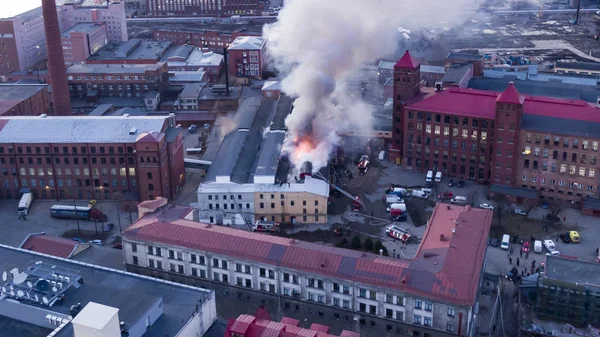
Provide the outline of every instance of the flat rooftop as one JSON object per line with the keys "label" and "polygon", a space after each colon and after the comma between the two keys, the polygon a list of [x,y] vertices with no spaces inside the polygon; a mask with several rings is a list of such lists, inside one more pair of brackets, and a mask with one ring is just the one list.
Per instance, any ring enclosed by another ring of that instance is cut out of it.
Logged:
{"label": "flat rooftop", "polygon": [[129,41],[114,43],[110,43],[101,48],[88,59],[88,61],[123,60],[158,60],[164,54],[167,49],[171,45],[171,41],[142,41],[139,39],[130,39]]}
{"label": "flat rooftop", "polygon": [[163,62],[158,62],[155,64],[73,64],[67,68],[67,75],[90,74],[143,74],[149,71],[151,72],[156,71],[165,63]]}
{"label": "flat rooftop", "polygon": [[266,42],[266,39],[262,37],[252,36],[240,36],[233,41],[228,49],[231,50],[259,50],[263,47]]}
{"label": "flat rooftop", "polygon": [[[24,117],[0,117],[0,143],[124,143],[133,143],[146,133],[159,133],[164,131],[168,116],[152,116],[126,117],[122,116],[114,117],[105,116],[99,117]],[[134,134],[130,134],[131,129],[136,129]]]}
{"label": "flat rooftop", "polygon": [[563,258],[559,256],[546,256],[545,275],[548,279],[562,281],[568,283],[574,283],[582,285],[592,285],[590,286],[600,287],[600,264],[586,261]]}
{"label": "flat rooftop", "polygon": [[[213,291],[142,276],[127,272],[70,260],[61,259],[0,244],[0,270],[10,270],[15,267],[23,271],[29,266],[40,260],[44,266],[52,266],[78,272],[84,281],[78,289],[72,286],[66,290],[65,297],[62,302],[56,302],[51,308],[31,301],[24,301],[23,304],[70,316],[70,307],[80,302],[83,307],[90,302],[94,302],[119,309],[119,320],[131,324],[136,323],[142,320],[147,310],[158,301],[162,300],[163,315],[152,325],[148,329],[143,337],[154,337],[175,336],[184,326],[194,314],[198,302],[202,303],[214,296]],[[55,336],[73,336],[69,330],[70,324]]]}
{"label": "flat rooftop", "polygon": [[438,203],[435,208],[415,258],[411,260],[406,260],[275,236],[220,226],[216,226],[183,219],[189,209],[181,206],[168,205],[139,219],[123,233],[123,237],[135,241],[161,244],[216,253],[242,260],[269,264],[331,277],[400,290],[420,296],[460,305],[471,306],[476,300],[493,212],[488,210]]}
{"label": "flat rooftop", "polygon": [[69,38],[71,33],[74,33],[79,32],[88,34],[94,32],[99,28],[105,25],[103,24],[87,23],[79,23],[62,32],[61,35],[62,38]]}
{"label": "flat rooftop", "polygon": [[44,84],[0,84],[0,101],[21,101],[27,99],[48,87],[48,85]]}
{"label": "flat rooftop", "polygon": [[2,20],[10,20],[19,19],[25,22],[42,17],[42,10],[41,6],[36,8],[35,8],[19,14],[15,15],[11,17],[4,17],[0,18]]}
{"label": "flat rooftop", "polygon": [[52,329],[42,327],[29,323],[7,317],[3,316],[0,316],[0,331],[5,332],[11,331],[11,337],[46,337],[54,330]]}

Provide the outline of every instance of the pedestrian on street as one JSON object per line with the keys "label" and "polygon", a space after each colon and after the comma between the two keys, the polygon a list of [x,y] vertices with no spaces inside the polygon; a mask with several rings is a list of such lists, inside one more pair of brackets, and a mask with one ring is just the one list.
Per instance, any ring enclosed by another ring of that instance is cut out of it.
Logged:
{"label": "pedestrian on street", "polygon": [[556,242],[560,241],[559,240],[559,234],[557,234],[556,237]]}
{"label": "pedestrian on street", "polygon": [[528,251],[526,254],[526,261],[528,259],[529,253]]}
{"label": "pedestrian on street", "polygon": [[517,256],[516,261],[516,266],[519,266],[520,262],[519,258]]}
{"label": "pedestrian on street", "polygon": [[532,262],[532,267],[535,267],[536,262],[534,259]]}
{"label": "pedestrian on street", "polygon": [[549,231],[548,230],[548,227],[546,226],[543,227],[545,232]]}
{"label": "pedestrian on street", "polygon": [[523,252],[524,251],[520,250],[520,255],[521,259],[523,256]]}
{"label": "pedestrian on street", "polygon": [[513,258],[509,257],[509,264],[513,265],[512,264],[512,259]]}
{"label": "pedestrian on street", "polygon": [[510,255],[513,255],[513,248],[511,245],[509,252]]}

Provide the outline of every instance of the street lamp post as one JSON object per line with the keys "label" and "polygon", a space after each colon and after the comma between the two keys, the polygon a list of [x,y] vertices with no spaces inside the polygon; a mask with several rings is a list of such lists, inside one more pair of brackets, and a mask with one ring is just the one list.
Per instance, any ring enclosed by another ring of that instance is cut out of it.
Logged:
{"label": "street lamp post", "polygon": [[39,73],[39,56],[41,55],[40,51],[40,47],[41,46],[37,45],[35,47],[37,50],[37,55],[38,57],[36,59],[36,66],[37,82],[40,83],[41,83]]}

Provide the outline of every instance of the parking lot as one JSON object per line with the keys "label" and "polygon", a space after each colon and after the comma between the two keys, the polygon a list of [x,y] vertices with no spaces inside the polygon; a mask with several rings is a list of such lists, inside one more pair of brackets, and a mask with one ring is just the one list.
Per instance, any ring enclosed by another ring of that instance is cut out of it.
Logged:
{"label": "parking lot", "polygon": [[[28,234],[44,232],[48,235],[61,236],[66,232],[70,230],[77,230],[77,221],[73,220],[57,219],[51,218],[49,210],[52,205],[73,205],[73,201],[34,200],[25,221],[19,219],[17,212],[18,200],[0,200],[0,243],[13,246],[19,246],[27,236]],[[115,228],[108,233],[102,233],[102,223],[98,222],[96,224],[92,221],[79,221],[79,227],[82,231],[96,233],[96,227],[98,231],[98,239],[111,241],[114,240],[119,233],[119,223],[117,215],[117,203],[108,201],[98,201],[95,207],[108,216],[108,221],[104,224],[113,223]],[[123,230],[130,225],[130,214],[125,212],[119,212],[121,220],[120,222]],[[77,206],[86,206],[87,202],[78,201]],[[137,214],[131,214],[131,220],[137,219]]]}

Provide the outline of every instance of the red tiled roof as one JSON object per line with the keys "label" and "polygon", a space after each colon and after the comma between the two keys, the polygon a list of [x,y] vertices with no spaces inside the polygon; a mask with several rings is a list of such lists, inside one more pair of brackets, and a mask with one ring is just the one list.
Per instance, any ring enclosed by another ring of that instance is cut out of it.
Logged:
{"label": "red tiled roof", "polygon": [[256,319],[254,316],[248,315],[240,315],[231,326],[230,331],[236,333],[245,334],[245,332],[249,329],[250,325],[254,323]]}
{"label": "red tiled roof", "polygon": [[437,93],[408,106],[407,108],[413,110],[418,110],[470,117],[491,119],[495,119],[497,93],[487,91],[471,89],[452,88]]}
{"label": "red tiled roof", "polygon": [[[322,325],[313,323],[310,329],[307,329],[292,325],[289,325],[284,322],[276,322],[268,320],[258,320],[249,315],[240,315],[235,321],[230,320],[225,332],[225,336],[230,337],[232,332],[241,333],[234,330],[237,322],[239,322],[238,326],[243,327],[244,332],[242,334],[246,337],[339,337],[327,333],[329,327]],[[356,337],[361,337],[358,333],[343,330],[341,336]]]}
{"label": "red tiled roof", "polygon": [[510,82],[507,88],[498,97],[496,101],[498,103],[521,104],[523,103],[524,99],[524,98],[517,90],[513,82]]}
{"label": "red tiled roof", "polygon": [[32,235],[22,244],[20,248],[63,258],[70,258],[78,243],[72,240],[59,237],[44,235]]}
{"label": "red tiled roof", "polygon": [[281,320],[281,323],[283,323],[287,325],[298,326],[299,324],[299,320],[292,318],[287,317],[283,317]]}
{"label": "red tiled roof", "polygon": [[[573,100],[536,96],[525,96],[521,95],[509,85],[506,91],[500,94],[489,91],[471,89],[453,88],[431,95],[407,106],[409,110],[427,111],[469,117],[495,119],[496,103],[513,102],[520,100],[523,105],[523,113],[527,114],[559,118],[565,118],[583,121],[600,122],[600,111],[590,103],[580,100]],[[564,112],[568,111],[568,115]]]}
{"label": "red tiled roof", "polygon": [[[481,270],[487,235],[491,222],[491,212],[480,209],[468,209],[458,206],[447,206],[440,203],[435,209],[428,228],[429,232],[443,231],[451,242],[438,247],[439,235],[427,235],[423,238],[419,252],[414,260],[403,260],[362,252],[295,240],[271,235],[252,232],[220,226],[209,225],[181,219],[171,220],[166,213],[175,212],[182,207],[172,206],[147,215],[138,220],[124,232],[123,237],[129,240],[157,243],[206,251],[251,261],[275,265],[303,271],[395,289],[401,290],[424,297],[437,299],[461,305],[470,306],[475,302],[475,295]],[[455,235],[451,231],[458,218],[463,222]],[[433,258],[430,253],[436,254]]]}
{"label": "red tiled roof", "polygon": [[406,50],[404,54],[400,60],[394,65],[394,68],[409,68],[414,69],[418,67],[419,67],[420,63],[414,58],[412,56],[408,50]]}

